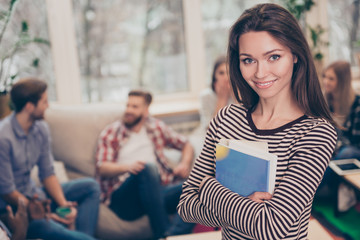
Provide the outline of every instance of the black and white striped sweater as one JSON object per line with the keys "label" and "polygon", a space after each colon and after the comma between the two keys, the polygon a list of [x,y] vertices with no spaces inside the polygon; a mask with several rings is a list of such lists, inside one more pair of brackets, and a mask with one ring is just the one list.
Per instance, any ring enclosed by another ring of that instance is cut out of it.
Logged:
{"label": "black and white striped sweater", "polygon": [[[281,127],[271,130],[260,130],[256,128],[248,111],[241,105],[232,104],[222,109],[211,122],[206,136],[204,145],[200,155],[197,159],[188,180],[183,184],[183,190],[178,207],[179,214],[185,221],[198,223],[209,226],[218,226],[222,228],[222,239],[229,239],[306,239],[313,197],[327,167],[336,143],[336,131],[328,121],[307,116],[303,116]],[[232,139],[241,139],[253,141],[264,141],[268,143],[269,152],[276,154],[278,157],[275,190],[271,200],[258,203],[237,194],[224,187],[213,178],[208,179],[199,190],[199,185],[204,177],[210,175],[215,176],[215,145],[221,138]]]}

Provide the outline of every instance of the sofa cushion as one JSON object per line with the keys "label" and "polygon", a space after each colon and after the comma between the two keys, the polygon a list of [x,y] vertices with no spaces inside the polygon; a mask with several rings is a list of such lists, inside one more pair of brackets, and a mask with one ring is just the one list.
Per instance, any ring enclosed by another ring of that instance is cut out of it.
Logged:
{"label": "sofa cushion", "polygon": [[52,148],[55,159],[64,162],[66,168],[69,168],[86,176],[94,176],[95,170],[95,154],[98,136],[105,126],[117,119],[121,118],[123,112],[123,108],[116,105],[112,106],[82,105],[60,106],[62,105],[51,104],[50,108],[46,112],[45,119],[49,125],[52,138]]}

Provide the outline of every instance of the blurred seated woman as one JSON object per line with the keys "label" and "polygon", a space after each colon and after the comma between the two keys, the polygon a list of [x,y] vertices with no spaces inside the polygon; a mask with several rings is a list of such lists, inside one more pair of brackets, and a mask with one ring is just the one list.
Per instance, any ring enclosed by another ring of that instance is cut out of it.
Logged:
{"label": "blurred seated woman", "polygon": [[351,80],[352,80],[350,63],[346,61],[336,61],[329,65],[323,72],[323,85],[325,96],[334,119],[340,127],[338,129],[338,137],[337,146],[332,159],[339,159],[356,158],[360,159],[360,96],[356,95],[352,87]]}
{"label": "blurred seated woman", "polygon": [[210,122],[212,118],[216,115],[219,110],[229,104],[234,103],[233,96],[228,73],[228,67],[227,60],[225,56],[221,56],[216,59],[213,68],[211,84],[211,87],[205,89],[201,91],[199,96],[200,100],[200,107],[199,111],[200,117],[200,126],[193,131],[189,138],[189,139],[195,150],[195,156],[199,155],[202,148],[203,141]]}
{"label": "blurred seated woman", "polygon": [[[360,96],[356,95],[352,87],[351,67],[349,62],[345,61],[335,61],[325,68],[322,78],[323,90],[330,110],[333,118],[337,124],[337,129],[338,137],[336,147],[332,157],[333,160],[353,158],[360,159]],[[345,185],[340,183],[336,174],[329,167],[325,173],[316,195],[316,198],[322,199],[326,199],[326,201],[337,199],[337,208],[341,213],[346,211],[356,204],[357,201],[354,190]]]}
{"label": "blurred seated woman", "polygon": [[215,62],[213,69],[211,87],[204,90],[200,93],[200,116],[201,126],[202,130],[207,130],[209,124],[211,119],[216,115],[219,110],[229,104],[234,102],[232,98],[232,91],[230,85],[229,77],[227,68],[226,57],[221,55]]}

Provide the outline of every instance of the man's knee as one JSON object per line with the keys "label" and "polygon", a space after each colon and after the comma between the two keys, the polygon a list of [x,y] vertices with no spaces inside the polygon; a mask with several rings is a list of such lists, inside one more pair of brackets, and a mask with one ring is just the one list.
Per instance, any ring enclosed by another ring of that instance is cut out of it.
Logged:
{"label": "man's knee", "polygon": [[100,195],[100,188],[99,184],[95,179],[91,178],[87,177],[89,178],[86,178],[87,184],[88,182],[88,187],[92,192],[97,194]]}
{"label": "man's knee", "polygon": [[158,169],[156,165],[151,163],[147,163],[142,171],[138,174],[140,176],[138,177],[149,178],[153,178],[158,179],[160,177]]}
{"label": "man's knee", "polygon": [[100,195],[100,187],[98,182],[94,179],[90,177],[85,177],[78,180],[82,183],[80,183],[82,186],[83,187],[93,194]]}

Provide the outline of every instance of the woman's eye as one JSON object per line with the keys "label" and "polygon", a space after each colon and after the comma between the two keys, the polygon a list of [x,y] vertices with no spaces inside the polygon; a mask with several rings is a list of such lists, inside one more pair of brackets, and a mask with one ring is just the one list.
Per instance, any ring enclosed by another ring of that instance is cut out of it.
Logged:
{"label": "woman's eye", "polygon": [[270,58],[271,61],[275,61],[280,59],[280,55],[272,55]]}
{"label": "woman's eye", "polygon": [[241,61],[245,64],[250,64],[254,62],[254,60],[250,58],[246,58]]}

